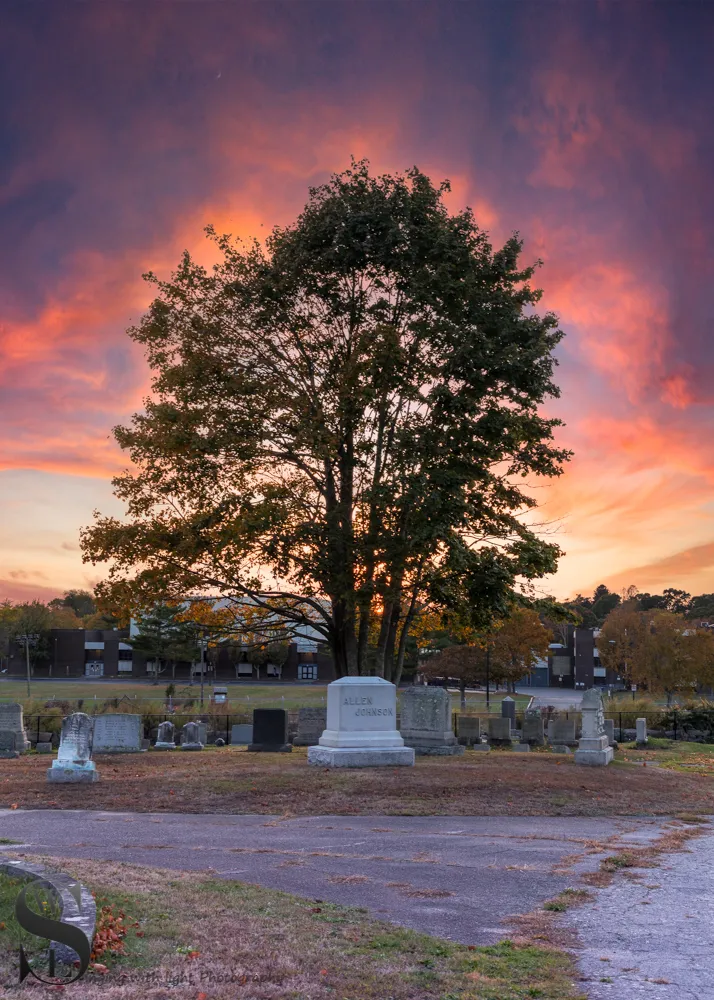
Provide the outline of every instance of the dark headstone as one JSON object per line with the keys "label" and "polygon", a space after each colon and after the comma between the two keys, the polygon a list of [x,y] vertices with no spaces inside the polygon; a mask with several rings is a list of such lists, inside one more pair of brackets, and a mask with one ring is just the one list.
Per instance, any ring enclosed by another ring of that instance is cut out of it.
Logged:
{"label": "dark headstone", "polygon": [[292,752],[292,747],[288,742],[288,723],[287,712],[282,709],[255,709],[253,713],[253,742],[247,747],[248,751],[257,752]]}
{"label": "dark headstone", "polygon": [[515,722],[515,716],[516,704],[514,700],[507,696],[502,700],[501,709],[502,718],[509,718],[514,727]]}

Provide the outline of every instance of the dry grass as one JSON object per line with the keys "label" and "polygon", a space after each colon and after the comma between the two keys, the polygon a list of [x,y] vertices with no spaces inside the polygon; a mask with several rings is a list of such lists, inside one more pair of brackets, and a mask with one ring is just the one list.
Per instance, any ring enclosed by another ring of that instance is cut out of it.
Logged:
{"label": "dry grass", "polygon": [[[106,975],[92,974],[70,988],[77,1000],[291,1000],[520,1000],[528,996],[545,1000],[578,1000],[571,957],[551,945],[535,946],[531,940],[507,941],[488,948],[459,945],[368,918],[364,911],[308,900],[235,882],[210,880],[199,874],[159,872],[142,866],[42,858],[42,863],[67,870],[101,894],[104,890],[128,898],[133,911],[139,915],[144,938],[133,941],[134,952],[111,967]],[[57,990],[36,985],[30,991],[37,1000],[49,1000]]]}
{"label": "dry grass", "polygon": [[226,748],[187,753],[103,756],[96,758],[101,780],[92,786],[47,785],[45,772],[52,758],[32,754],[4,762],[0,788],[0,807],[94,809],[121,811],[295,815],[441,815],[606,815],[714,813],[714,775],[624,766],[590,769],[575,765],[572,759],[541,752],[520,755],[498,750],[485,755],[469,751],[461,758],[418,758],[415,768],[343,770],[308,767],[303,747],[290,754],[257,754]]}

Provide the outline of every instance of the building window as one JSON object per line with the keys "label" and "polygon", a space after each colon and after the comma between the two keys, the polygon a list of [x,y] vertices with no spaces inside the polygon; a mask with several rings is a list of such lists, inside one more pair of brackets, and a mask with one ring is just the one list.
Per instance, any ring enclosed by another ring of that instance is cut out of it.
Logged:
{"label": "building window", "polygon": [[298,664],[298,680],[317,680],[317,664]]}

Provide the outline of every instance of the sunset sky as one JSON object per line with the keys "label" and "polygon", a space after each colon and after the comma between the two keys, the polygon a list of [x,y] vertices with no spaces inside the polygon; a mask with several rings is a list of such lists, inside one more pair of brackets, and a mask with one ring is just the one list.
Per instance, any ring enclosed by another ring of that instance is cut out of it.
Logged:
{"label": "sunset sky", "polygon": [[469,204],[496,244],[520,230],[528,259],[542,258],[543,307],[558,312],[566,337],[558,349],[561,398],[548,408],[567,422],[560,438],[576,455],[562,479],[539,490],[542,517],[568,554],[545,589],[564,597],[601,583],[656,591],[671,585],[697,593],[714,591],[714,402],[712,320],[714,313],[714,4],[509,0],[458,3],[378,0],[270,3],[58,3],[0,2],[0,583],[0,598],[50,597],[69,586],[92,586],[102,571],[81,564],[77,534],[95,509],[118,513],[109,478],[125,464],[109,432],[141,405],[149,377],[141,354],[124,333],[149,302],[144,270],[167,274],[185,247],[205,256],[204,225],[248,237],[292,220],[305,202],[308,188],[365,155],[377,172],[418,166],[436,180],[451,179],[453,210]]}

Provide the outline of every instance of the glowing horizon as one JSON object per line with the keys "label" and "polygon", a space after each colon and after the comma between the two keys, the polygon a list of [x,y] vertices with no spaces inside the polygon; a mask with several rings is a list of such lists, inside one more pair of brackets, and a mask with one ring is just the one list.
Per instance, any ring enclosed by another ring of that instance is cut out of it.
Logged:
{"label": "glowing horizon", "polygon": [[538,3],[485,5],[346,2],[213,5],[199,14],[195,5],[155,5],[138,21],[121,2],[6,13],[0,76],[13,96],[0,118],[1,305],[0,598],[50,597],[67,587],[93,585],[102,572],[81,564],[76,536],[95,508],[116,511],[108,479],[126,463],[109,433],[141,405],[150,377],[140,353],[125,334],[152,297],[140,274],[150,269],[166,275],[185,248],[206,255],[205,224],[249,238],[292,220],[306,201],[307,188],[365,155],[379,173],[417,165],[435,180],[451,179],[450,209],[469,204],[496,246],[518,229],[525,240],[525,260],[541,258],[542,309],[555,310],[567,335],[558,350],[561,395],[547,409],[567,422],[558,439],[576,454],[561,480],[542,486],[541,517],[556,526],[566,557],[542,589],[563,597],[604,584],[655,591],[671,585],[696,593],[714,591],[714,454],[711,388],[714,210],[709,106],[714,12],[705,6]]}

